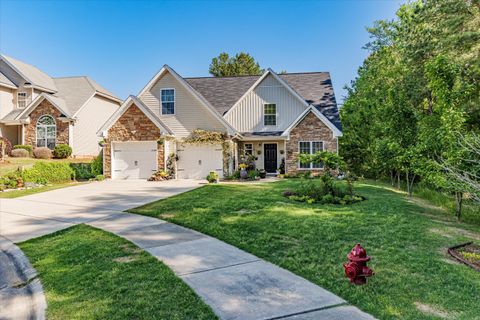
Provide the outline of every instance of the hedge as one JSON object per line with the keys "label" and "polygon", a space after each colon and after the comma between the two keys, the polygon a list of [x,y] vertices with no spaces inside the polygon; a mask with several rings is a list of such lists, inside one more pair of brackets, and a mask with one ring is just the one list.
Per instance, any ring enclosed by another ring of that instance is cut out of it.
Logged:
{"label": "hedge", "polygon": [[94,178],[97,175],[92,173],[92,164],[90,163],[70,163],[70,166],[74,172],[74,176],[76,180],[86,180]]}
{"label": "hedge", "polygon": [[33,147],[30,145],[14,145],[13,148],[13,150],[18,149],[23,149],[27,151],[28,151],[29,155],[32,156],[33,154]]}
{"label": "hedge", "polygon": [[56,163],[44,162],[36,162],[32,168],[26,169],[21,173],[22,177],[24,181],[39,183],[44,184],[48,183],[52,183],[65,182],[73,180],[75,173],[73,169],[71,168],[69,163],[61,162]]}

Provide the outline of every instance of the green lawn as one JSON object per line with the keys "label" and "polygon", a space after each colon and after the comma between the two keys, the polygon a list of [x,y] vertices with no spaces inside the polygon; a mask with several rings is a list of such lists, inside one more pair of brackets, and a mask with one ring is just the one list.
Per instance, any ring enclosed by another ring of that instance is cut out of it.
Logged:
{"label": "green lawn", "polygon": [[46,294],[48,307],[47,312],[47,319],[196,319],[217,319],[211,309],[202,302],[187,285],[177,278],[169,268],[128,241],[106,232],[84,225],[79,225],[50,235],[34,239],[20,244],[21,248],[39,273]]}
{"label": "green lawn", "polygon": [[[293,272],[332,291],[363,310],[381,319],[436,319],[440,316],[449,319],[480,319],[480,274],[467,266],[452,261],[446,254],[446,248],[462,242],[474,240],[480,243],[480,227],[473,225],[457,224],[443,211],[424,203],[408,201],[404,195],[370,183],[359,184],[356,191],[366,197],[366,201],[348,206],[327,205],[298,203],[282,197],[281,192],[301,182],[297,178],[274,183],[255,185],[210,185],[167,199],[159,201],[130,211],[160,218],[203,232],[232,244]],[[365,246],[368,254],[374,256],[370,265],[376,273],[366,286],[352,286],[344,276],[342,263],[346,261],[346,256],[357,241]]]}
{"label": "green lawn", "polygon": [[0,198],[15,198],[33,194],[40,193],[53,190],[72,186],[76,186],[82,184],[89,183],[87,182],[65,182],[67,183],[62,183],[49,185],[41,187],[21,190],[16,190],[4,192],[0,192]]}

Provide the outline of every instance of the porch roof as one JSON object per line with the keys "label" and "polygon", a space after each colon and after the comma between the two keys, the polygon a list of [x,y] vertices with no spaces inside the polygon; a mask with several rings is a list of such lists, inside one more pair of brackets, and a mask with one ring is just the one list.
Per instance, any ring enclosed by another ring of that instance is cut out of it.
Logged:
{"label": "porch roof", "polygon": [[241,134],[243,138],[242,140],[271,140],[269,139],[278,140],[282,140],[286,138],[283,135],[282,137],[283,131],[263,131],[261,132],[242,132]]}

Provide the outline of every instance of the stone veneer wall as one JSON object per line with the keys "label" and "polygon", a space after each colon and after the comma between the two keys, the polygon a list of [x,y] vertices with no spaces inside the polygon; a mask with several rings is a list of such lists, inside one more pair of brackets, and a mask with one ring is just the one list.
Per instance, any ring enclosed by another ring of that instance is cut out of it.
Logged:
{"label": "stone veneer wall", "polygon": [[[133,103],[108,131],[108,136],[105,140],[105,143],[103,148],[104,166],[104,176],[107,178],[111,178],[111,143],[114,142],[141,141],[155,141],[159,139],[161,134],[159,128],[135,105]],[[164,170],[164,144],[157,144],[158,150],[157,154],[158,158],[158,170]]]}
{"label": "stone veneer wall", "polygon": [[29,115],[30,119],[30,123],[25,126],[25,132],[24,130],[25,138],[25,144],[30,146],[36,147],[36,128],[37,122],[40,117],[44,115],[48,115],[52,116],[55,120],[56,124],[56,144],[69,144],[69,122],[63,122],[58,120],[58,117],[62,116],[61,112],[51,104],[48,100],[44,99]]}
{"label": "stone veneer wall", "polygon": [[[305,170],[298,170],[299,141],[324,141],[324,150],[333,152],[337,152],[337,138],[333,137],[333,133],[317,116],[310,112],[296,127],[291,130],[290,135],[290,140],[287,141],[286,146],[286,173],[292,175]],[[307,169],[314,173],[318,174],[324,171],[321,169]]]}

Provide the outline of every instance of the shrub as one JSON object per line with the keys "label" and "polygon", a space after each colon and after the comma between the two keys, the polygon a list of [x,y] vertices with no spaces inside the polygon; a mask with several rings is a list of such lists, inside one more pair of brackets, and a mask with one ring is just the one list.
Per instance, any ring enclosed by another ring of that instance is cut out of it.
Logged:
{"label": "shrub", "polygon": [[38,147],[33,150],[33,155],[34,153],[35,158],[44,159],[48,159],[52,158],[52,152],[49,148],[45,147]]}
{"label": "shrub", "polygon": [[92,161],[91,166],[91,171],[92,175],[96,176],[104,174],[103,173],[103,152],[101,151],[97,157]]}
{"label": "shrub", "polygon": [[43,184],[49,183],[53,183],[70,181],[74,178],[75,173],[68,163],[62,162],[48,163],[50,162],[36,162],[32,168],[26,169],[21,173],[23,180],[25,181]]}
{"label": "shrub", "polygon": [[293,196],[297,194],[295,191],[289,190],[285,190],[285,192],[284,190],[282,194],[284,197],[288,197]]}
{"label": "shrub", "polygon": [[13,150],[22,149],[23,149],[27,151],[28,151],[30,157],[31,156],[33,155],[33,147],[30,145],[15,145],[14,144],[12,152]]}
{"label": "shrub", "polygon": [[213,171],[212,171],[207,175],[206,180],[210,183],[216,183],[219,177],[217,173]]}
{"label": "shrub", "polygon": [[29,152],[27,150],[23,149],[15,149],[11,151],[11,156],[14,157],[29,157]]}
{"label": "shrub", "polygon": [[97,181],[103,181],[105,179],[104,175],[100,174],[101,175],[98,175],[95,177]]}
{"label": "shrub", "polygon": [[256,178],[260,176],[259,171],[257,170],[251,170],[249,171],[248,172],[248,179],[251,180],[256,180]]}
{"label": "shrub", "polygon": [[[0,177],[0,189],[4,190],[5,189],[13,189],[17,188],[20,181],[19,182],[20,179],[14,175],[12,174],[6,176]],[[23,179],[21,182],[22,186],[23,184]]]}
{"label": "shrub", "polygon": [[58,159],[65,159],[71,156],[72,152],[72,148],[69,145],[65,144],[59,144],[55,146],[53,153],[54,157]]}
{"label": "shrub", "polygon": [[69,163],[70,166],[74,172],[74,178],[77,180],[87,180],[93,178],[95,178],[96,175],[92,173],[92,164],[90,163]]}

